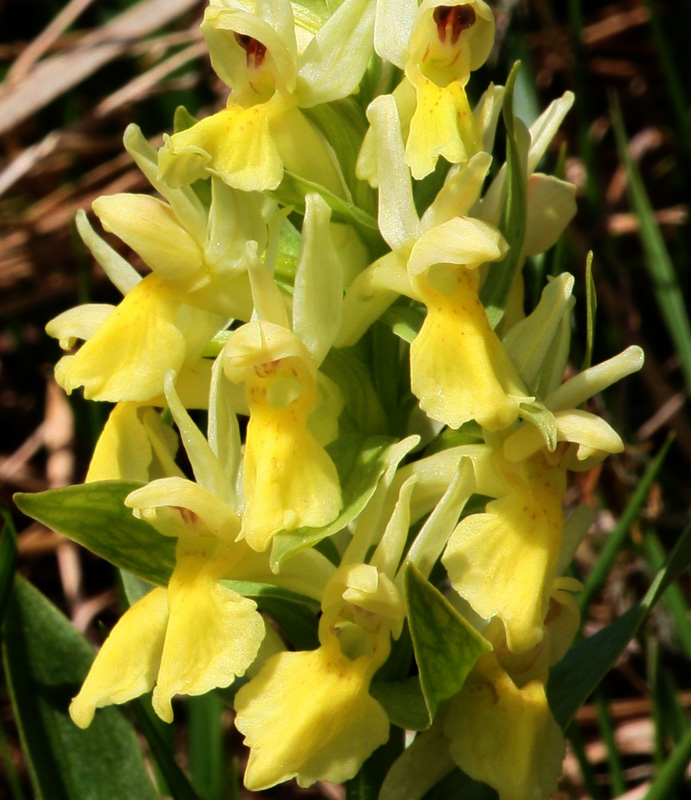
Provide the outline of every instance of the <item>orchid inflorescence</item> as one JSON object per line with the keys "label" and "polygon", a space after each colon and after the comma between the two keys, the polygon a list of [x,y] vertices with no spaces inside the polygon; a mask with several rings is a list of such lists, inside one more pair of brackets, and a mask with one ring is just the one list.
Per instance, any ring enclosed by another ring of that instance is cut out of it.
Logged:
{"label": "orchid inflorescence", "polygon": [[[159,539],[174,549],[172,572],[139,570],[156,585],[130,606],[107,638],[70,710],[74,723],[86,728],[99,708],[153,691],[153,707],[162,720],[173,721],[172,698],[228,688],[250,756],[243,780],[254,791],[295,778],[301,786],[350,780],[396,726],[418,732],[391,767],[380,797],[414,799],[455,766],[495,789],[502,800],[549,798],[560,773],[565,741],[546,699],[548,669],[564,657],[578,630],[577,580],[564,574],[592,518],[584,506],[566,518],[562,507],[569,471],[585,471],[624,446],[608,423],[583,407],[591,396],[641,367],[643,353],[635,347],[563,380],[569,354],[574,278],[566,273],[548,279],[538,304],[526,314],[521,268],[555,244],[575,212],[575,186],[537,170],[574,98],[567,92],[528,127],[513,113],[514,70],[505,87],[490,85],[473,105],[465,89],[494,46],[494,14],[483,0],[440,3],[426,0],[211,0],[201,25],[215,71],[231,91],[225,109],[197,121],[181,109],[173,132],[157,152],[133,124],[125,133],[125,147],[158,194],[119,194],[97,199],[92,207],[102,226],[136,252],[148,269],[143,278],[79,213],[79,233],[123,297],[119,305],[81,305],[54,318],[47,329],[67,349],[85,342],[56,365],[57,380],[68,393],[81,386],[87,399],[115,403],[93,454],[86,483],[137,481],[123,502],[149,533],[153,560]],[[312,641],[262,603],[268,596],[300,610]],[[507,142],[504,166],[491,157],[501,116]]]}

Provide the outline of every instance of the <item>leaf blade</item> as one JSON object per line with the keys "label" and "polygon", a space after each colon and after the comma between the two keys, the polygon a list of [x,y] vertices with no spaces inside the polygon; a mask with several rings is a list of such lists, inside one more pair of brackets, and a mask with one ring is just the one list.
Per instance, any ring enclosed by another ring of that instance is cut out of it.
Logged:
{"label": "leaf blade", "polygon": [[19,493],[14,496],[15,504],[26,514],[82,545],[111,563],[153,584],[166,586],[175,565],[175,540],[161,535],[150,524],[134,517],[130,509],[123,504],[127,494],[143,485],[139,482],[121,481],[100,481],[32,494]]}
{"label": "leaf blade", "polygon": [[154,800],[156,796],[143,763],[133,727],[121,711],[115,708],[105,709],[87,730],[81,730],[69,719],[67,704],[79,688],[93,657],[93,650],[69,622],[39,591],[18,577],[14,584],[3,644],[3,658],[14,710],[36,793],[43,800],[106,800],[116,797],[126,800]]}
{"label": "leaf blade", "polygon": [[440,592],[424,578],[414,565],[409,565],[405,578],[405,590],[410,629],[420,676],[420,683],[431,723],[434,719],[441,704],[459,692],[480,656],[491,649],[491,645],[465,621]]}

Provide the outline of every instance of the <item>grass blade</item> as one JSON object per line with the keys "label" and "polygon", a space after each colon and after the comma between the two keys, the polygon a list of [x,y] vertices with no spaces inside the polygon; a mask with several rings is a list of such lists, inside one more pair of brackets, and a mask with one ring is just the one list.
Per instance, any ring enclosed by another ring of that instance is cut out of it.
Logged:
{"label": "grass blade", "polygon": [[579,598],[579,603],[582,613],[587,609],[594,596],[603,584],[626,537],[631,526],[637,517],[647,497],[649,491],[660,470],[673,440],[671,435],[663,445],[659,452],[651,463],[628,504],[618,523],[610,535],[595,565],[588,575],[584,582],[584,588]]}
{"label": "grass blade", "polygon": [[620,159],[626,170],[631,201],[640,223],[640,238],[645,254],[645,264],[649,274],[658,305],[679,359],[687,389],[691,392],[691,327],[682,292],[670,257],[652,208],[640,173],[630,154],[620,108],[617,99],[612,98],[612,120]]}
{"label": "grass blade", "polygon": [[238,787],[228,787],[228,764],[224,753],[223,730],[223,716],[226,706],[217,695],[210,693],[202,696],[189,698],[187,707],[189,716],[188,753],[190,775],[195,790],[206,800],[224,800],[237,795]]}
{"label": "grass blade", "polygon": [[141,699],[137,699],[130,702],[142,732],[149,746],[150,751],[168,787],[171,797],[175,800],[199,800],[198,796],[194,790],[189,780],[177,763],[168,745],[161,736],[153,719],[151,719],[152,713],[148,711]]}
{"label": "grass blade", "polygon": [[676,789],[685,776],[686,770],[691,759],[691,727],[688,727],[682,740],[660,771],[658,775],[647,794],[645,795],[644,800],[667,800],[675,796]]}

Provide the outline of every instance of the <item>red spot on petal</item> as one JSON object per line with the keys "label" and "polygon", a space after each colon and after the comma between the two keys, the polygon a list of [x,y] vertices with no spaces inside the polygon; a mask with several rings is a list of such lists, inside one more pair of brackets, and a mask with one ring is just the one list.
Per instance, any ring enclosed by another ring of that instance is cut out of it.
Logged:
{"label": "red spot on petal", "polygon": [[433,13],[433,18],[436,24],[439,38],[442,43],[451,45],[455,45],[463,31],[470,28],[475,24],[476,18],[476,13],[471,5],[445,6],[441,5],[436,7]]}
{"label": "red spot on petal", "polygon": [[256,39],[245,34],[236,33],[234,35],[236,41],[242,49],[246,50],[246,55],[247,65],[249,68],[262,66],[266,53],[266,46]]}

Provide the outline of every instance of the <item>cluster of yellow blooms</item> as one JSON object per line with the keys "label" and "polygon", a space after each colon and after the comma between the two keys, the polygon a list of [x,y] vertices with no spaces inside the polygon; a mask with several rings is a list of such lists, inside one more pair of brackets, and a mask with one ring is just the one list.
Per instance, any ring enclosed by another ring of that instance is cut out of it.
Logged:
{"label": "cluster of yellow blooms", "polygon": [[[244,782],[255,791],[295,777],[300,785],[351,779],[374,750],[387,741],[396,715],[375,690],[376,674],[397,648],[409,655],[398,684],[418,682],[427,701],[424,630],[436,623],[414,609],[412,585],[437,598],[449,651],[462,630],[474,655],[450,695],[431,705],[428,723],[394,765],[381,797],[395,797],[402,776],[424,769],[430,747],[507,800],[546,799],[557,785],[564,739],[544,694],[548,671],[567,651],[578,629],[577,580],[563,575],[590,520],[580,509],[565,521],[562,506],[569,470],[584,471],[624,446],[607,422],[581,408],[589,397],[642,366],[638,347],[562,381],[569,349],[573,278],[565,273],[549,281],[536,308],[525,314],[520,266],[555,243],[575,211],[575,186],[536,170],[573,98],[565,94],[528,127],[514,118],[509,143],[513,161],[491,171],[494,138],[503,107],[512,113],[508,88],[491,85],[472,107],[465,92],[469,78],[487,59],[494,42],[494,15],[484,0],[295,0],[210,0],[202,26],[214,69],[231,90],[226,109],[198,121],[178,113],[176,130],[157,152],[132,125],[124,146],[160,196],[129,194],[101,197],[92,206],[102,225],[134,250],[150,270],[143,278],[80,215],[77,225],[84,240],[124,297],[118,306],[84,305],[58,316],[47,328],[67,348],[85,342],[56,365],[57,380],[69,392],[81,386],[87,399],[116,403],[93,454],[87,481],[139,480],[125,504],[158,535],[176,539],[175,568],[167,585],[154,587],[124,614],[103,646],[70,712],[78,726],[88,726],[97,708],[151,691],[156,714],[171,722],[175,694],[197,695],[234,684],[236,723],[251,751]],[[243,581],[270,585],[312,608],[319,647],[302,651],[283,638],[241,590]],[[485,294],[511,268],[506,296],[493,317]],[[194,480],[175,461],[181,439]],[[516,185],[524,211],[515,232]],[[209,421],[205,436],[190,415]]]}

